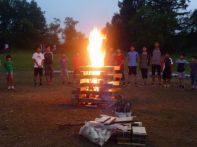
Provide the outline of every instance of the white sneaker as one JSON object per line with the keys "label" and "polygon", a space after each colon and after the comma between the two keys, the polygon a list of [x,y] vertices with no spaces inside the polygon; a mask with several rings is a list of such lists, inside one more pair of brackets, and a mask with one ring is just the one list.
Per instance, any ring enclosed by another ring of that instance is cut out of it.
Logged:
{"label": "white sneaker", "polygon": [[8,86],[8,90],[11,90],[11,86]]}
{"label": "white sneaker", "polygon": [[13,86],[10,88],[13,90],[15,90],[15,87]]}

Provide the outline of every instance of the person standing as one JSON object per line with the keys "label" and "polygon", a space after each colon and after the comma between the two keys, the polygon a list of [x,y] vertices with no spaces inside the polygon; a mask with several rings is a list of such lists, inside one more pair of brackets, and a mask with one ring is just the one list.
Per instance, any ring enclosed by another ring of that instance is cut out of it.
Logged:
{"label": "person standing", "polygon": [[163,82],[165,83],[163,83],[165,88],[169,88],[170,86],[170,82],[172,75],[171,77],[172,73],[172,68],[173,62],[168,53],[167,54],[166,52],[165,57],[163,61],[163,67],[162,65],[163,69],[162,67],[163,71]]}
{"label": "person standing", "polygon": [[191,66],[191,79],[192,89],[196,89],[197,91],[197,57],[195,56],[192,57]]}
{"label": "person standing", "polygon": [[10,55],[6,55],[6,59],[4,64],[6,75],[7,82],[8,90],[14,90],[15,89],[14,84],[14,74],[13,76],[14,68],[12,58]]}
{"label": "person standing", "polygon": [[143,47],[141,56],[140,57],[140,66],[142,77],[144,83],[142,84],[146,85],[147,84],[148,74],[149,60],[150,60],[148,52],[146,47]]}
{"label": "person standing", "polygon": [[53,76],[53,52],[52,54],[50,46],[47,46],[46,51],[44,54],[44,62],[45,76],[46,80],[48,85],[51,85],[52,84]]}
{"label": "person standing", "polygon": [[128,83],[129,85],[132,79],[133,76],[134,79],[134,83],[137,87],[137,76],[136,78],[137,72],[137,65],[139,57],[138,53],[139,52],[135,51],[135,47],[133,45],[132,47],[131,45],[130,50],[128,54],[128,61],[129,75],[129,79]]}
{"label": "person standing", "polygon": [[155,44],[155,47],[152,54],[151,65],[152,63],[152,85],[156,84],[155,83],[156,73],[157,71],[157,74],[159,85],[161,85],[161,55],[162,57],[161,52],[160,45],[157,41]]}
{"label": "person standing", "polygon": [[125,85],[125,81],[124,66],[125,58],[120,49],[118,49],[116,55],[115,54],[114,59],[115,65],[120,67],[120,70],[117,72],[123,75],[122,76],[121,80],[123,85]]}
{"label": "person standing", "polygon": [[105,64],[108,66],[114,66],[114,62],[116,62],[114,60],[115,56],[114,49],[112,48],[110,48],[109,51],[107,51],[105,59]]}
{"label": "person standing", "polygon": [[34,64],[34,84],[36,87],[38,79],[39,77],[39,83],[40,81],[39,85],[42,86],[42,81],[43,71],[44,57],[44,56],[41,52],[41,50],[40,47],[36,48],[36,52],[34,53],[32,57]]}
{"label": "person standing", "polygon": [[78,74],[80,73],[79,69],[80,71],[80,66],[83,65],[81,57],[78,51],[74,56],[72,60],[73,66],[73,75],[74,81],[75,83],[77,79],[76,79]]}
{"label": "person standing", "polygon": [[66,78],[68,82],[68,84],[70,84],[68,70],[67,66],[68,68],[68,60],[65,54],[64,53],[61,55],[60,64],[60,68],[61,74],[62,84],[65,84]]}
{"label": "person standing", "polygon": [[185,59],[184,54],[181,54],[179,59],[176,60],[177,70],[179,82],[179,88],[184,88],[185,87],[183,81],[183,80],[185,77],[185,65],[190,63],[186,60]]}

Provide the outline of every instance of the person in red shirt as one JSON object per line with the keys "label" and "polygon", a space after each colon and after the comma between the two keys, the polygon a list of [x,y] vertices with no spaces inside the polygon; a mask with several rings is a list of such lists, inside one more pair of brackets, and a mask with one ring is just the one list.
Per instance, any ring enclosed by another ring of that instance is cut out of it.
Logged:
{"label": "person in red shirt", "polygon": [[74,79],[76,79],[76,75],[79,74],[79,69],[82,64],[81,62],[81,58],[79,53],[77,52],[75,56],[74,56],[72,61],[73,65],[74,77]]}
{"label": "person in red shirt", "polygon": [[125,79],[124,70],[124,66],[125,58],[120,49],[118,49],[116,55],[114,57],[115,64],[116,66],[120,66],[120,71],[118,72],[122,74],[121,82],[122,80],[123,85],[125,85]]}

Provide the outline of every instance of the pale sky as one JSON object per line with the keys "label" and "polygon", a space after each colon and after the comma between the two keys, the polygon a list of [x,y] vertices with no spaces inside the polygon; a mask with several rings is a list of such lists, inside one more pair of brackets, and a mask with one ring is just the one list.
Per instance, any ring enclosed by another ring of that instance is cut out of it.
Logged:
{"label": "pale sky", "polygon": [[[63,22],[65,17],[73,17],[74,19],[79,21],[79,23],[77,26],[77,30],[82,32],[86,34],[88,34],[93,27],[95,26],[99,28],[103,28],[107,22],[110,22],[113,15],[115,13],[119,11],[118,6],[118,0],[35,0],[44,12],[48,23],[52,22],[53,18],[58,18]],[[190,6],[189,9],[192,10],[197,9],[197,0],[191,0]]]}

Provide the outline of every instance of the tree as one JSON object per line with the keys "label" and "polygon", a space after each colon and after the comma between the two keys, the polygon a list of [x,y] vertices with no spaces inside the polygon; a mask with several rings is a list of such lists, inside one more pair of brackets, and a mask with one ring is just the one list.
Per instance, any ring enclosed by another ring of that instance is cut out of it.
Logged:
{"label": "tree", "polygon": [[38,44],[44,39],[43,37],[46,31],[46,23],[44,15],[44,13],[35,1],[28,2],[25,0],[0,0],[0,37],[1,43],[9,42],[12,46],[23,48],[26,48],[30,46],[34,46]]}
{"label": "tree", "polygon": [[65,50],[70,52],[73,53],[79,51],[84,48],[86,43],[86,39],[85,35],[80,32],[77,32],[76,27],[76,26],[79,22],[70,17],[66,17],[64,22],[65,26],[64,30],[62,31],[64,32],[63,35],[65,42],[64,41],[64,46]]}
{"label": "tree", "polygon": [[61,23],[60,19],[56,18],[54,18],[53,22],[48,25],[47,30],[47,34],[46,32],[44,39],[45,37],[44,43],[46,44],[55,45],[59,45],[60,43],[60,41],[59,40],[62,32]]}
{"label": "tree", "polygon": [[[184,20],[188,17],[188,13],[186,9],[188,5],[189,0],[130,0],[124,0],[118,3],[120,9],[119,13],[114,15],[112,19],[111,23],[106,26],[105,31],[109,34],[107,38],[112,38],[109,36],[115,32],[115,34],[112,40],[122,40],[118,42],[118,45],[114,43],[113,47],[119,47],[127,50],[131,44],[135,45],[138,49],[145,45],[151,47],[154,41],[158,41],[162,43],[165,48],[175,48],[174,40],[174,36],[176,36],[178,31],[180,32],[184,29],[186,21]],[[111,39],[109,39],[110,43]]]}

